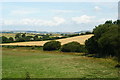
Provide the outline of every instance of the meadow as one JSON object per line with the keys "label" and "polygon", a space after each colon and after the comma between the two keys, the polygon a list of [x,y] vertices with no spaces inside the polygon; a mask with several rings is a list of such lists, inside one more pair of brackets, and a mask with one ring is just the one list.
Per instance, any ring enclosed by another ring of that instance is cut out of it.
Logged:
{"label": "meadow", "polygon": [[84,56],[82,54],[84,53],[66,53],[58,51],[43,51],[41,47],[41,49],[36,49],[36,50],[29,48],[25,48],[26,47],[22,48],[2,48],[2,77],[5,78],[26,78],[26,76],[29,76],[31,78],[117,78],[118,76],[118,70],[115,68],[113,67],[117,64],[116,63],[113,59],[109,58],[96,58]]}

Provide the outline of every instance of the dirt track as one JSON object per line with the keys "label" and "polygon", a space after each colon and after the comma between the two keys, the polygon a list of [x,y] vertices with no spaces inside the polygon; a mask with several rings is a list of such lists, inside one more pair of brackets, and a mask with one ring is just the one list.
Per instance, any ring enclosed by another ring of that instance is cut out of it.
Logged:
{"label": "dirt track", "polygon": [[[84,44],[85,40],[86,40],[92,36],[94,35],[91,34],[89,35],[85,35],[73,37],[61,39],[57,39],[56,41],[60,41],[62,45],[70,42],[75,41],[79,42],[80,44]],[[0,44],[1,45],[12,45],[25,46],[43,46],[46,42],[50,41],[49,40],[47,41],[37,41],[23,42],[9,43]]]}

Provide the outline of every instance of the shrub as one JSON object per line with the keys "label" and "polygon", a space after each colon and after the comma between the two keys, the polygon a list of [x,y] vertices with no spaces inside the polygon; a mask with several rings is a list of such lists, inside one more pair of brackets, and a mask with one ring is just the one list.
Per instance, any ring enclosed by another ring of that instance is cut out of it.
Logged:
{"label": "shrub", "polygon": [[68,37],[80,36],[78,35],[80,34],[72,34],[68,35]]}
{"label": "shrub", "polygon": [[14,42],[14,39],[11,37],[9,37],[8,41],[10,42]]}
{"label": "shrub", "polygon": [[91,34],[93,33],[88,31],[86,32],[84,33],[86,34]]}
{"label": "shrub", "polygon": [[50,51],[55,50],[59,50],[61,46],[61,43],[58,41],[50,41],[46,43],[45,43],[43,47],[43,50]]}
{"label": "shrub", "polygon": [[97,41],[96,41],[94,36],[92,36],[92,37],[85,41],[85,46],[89,53],[90,54],[96,54],[99,49],[98,50],[98,46]]}
{"label": "shrub", "polygon": [[38,35],[36,35],[33,37],[35,41],[38,41],[39,39]]}
{"label": "shrub", "polygon": [[61,49],[62,52],[84,52],[85,51],[85,47],[82,45],[79,44],[81,43],[75,42],[74,41],[63,45]]}
{"label": "shrub", "polygon": [[2,43],[4,43],[8,42],[8,38],[4,36],[2,36]]}

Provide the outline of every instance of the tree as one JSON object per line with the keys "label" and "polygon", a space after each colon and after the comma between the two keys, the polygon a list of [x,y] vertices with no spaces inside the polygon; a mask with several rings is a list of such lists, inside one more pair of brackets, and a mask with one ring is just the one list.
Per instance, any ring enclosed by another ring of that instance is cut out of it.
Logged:
{"label": "tree", "polygon": [[103,24],[101,25],[100,25],[94,29],[93,30],[94,35],[96,39],[99,39],[102,35],[104,33],[109,29],[107,28],[111,25],[107,24]]}
{"label": "tree", "polygon": [[22,38],[25,38],[26,36],[25,32],[23,35],[22,33]]}
{"label": "tree", "polygon": [[4,43],[8,42],[8,38],[4,36],[2,36],[2,43]]}
{"label": "tree", "polygon": [[34,40],[39,40],[38,35],[35,35],[34,38]]}
{"label": "tree", "polygon": [[9,37],[8,41],[10,42],[14,42],[14,39],[11,37]]}
{"label": "tree", "polygon": [[29,41],[34,40],[33,37],[34,36],[27,36],[23,39],[25,39],[25,41]]}
{"label": "tree", "polygon": [[61,46],[61,43],[58,41],[48,41],[50,42],[46,42],[43,47],[43,50],[50,51],[55,50],[59,50]]}
{"label": "tree", "polygon": [[23,39],[21,33],[17,33],[15,36],[15,40],[18,41],[23,41]]}
{"label": "tree", "polygon": [[16,40],[17,38],[21,38],[21,36],[22,38],[21,33],[17,33],[15,36]]}
{"label": "tree", "polygon": [[90,54],[94,54],[98,53],[98,49],[99,51],[98,46],[97,41],[96,41],[94,36],[92,36],[92,37],[85,41],[85,46],[89,53]]}
{"label": "tree", "polygon": [[119,33],[120,28],[119,26],[120,22],[119,20],[115,21],[112,23],[111,19],[110,21],[106,21],[105,24],[102,24],[98,26],[93,30],[94,36],[89,39],[85,42],[86,47],[88,51],[88,53],[91,53],[89,54],[93,53],[99,55],[99,57],[114,56],[116,56],[118,60],[119,63],[120,61],[120,53],[119,55],[120,49],[120,42],[119,44],[120,40],[120,37],[118,31]]}
{"label": "tree", "polygon": [[74,41],[63,45],[61,49],[62,52],[83,52],[84,48],[82,45],[79,44],[81,43],[75,42]]}
{"label": "tree", "polygon": [[44,35],[43,38],[43,40],[48,40],[49,39],[49,35]]}
{"label": "tree", "polygon": [[98,43],[101,49],[101,54],[104,53],[106,53],[106,55],[110,55],[113,56],[117,55],[116,50],[117,52],[116,48],[117,50],[119,38],[118,37],[118,33],[117,29],[118,31],[118,26],[116,25],[110,25],[112,26],[108,28],[110,29],[104,33],[98,40]]}
{"label": "tree", "polygon": [[112,24],[112,20],[108,20],[110,21],[106,21],[105,24]]}

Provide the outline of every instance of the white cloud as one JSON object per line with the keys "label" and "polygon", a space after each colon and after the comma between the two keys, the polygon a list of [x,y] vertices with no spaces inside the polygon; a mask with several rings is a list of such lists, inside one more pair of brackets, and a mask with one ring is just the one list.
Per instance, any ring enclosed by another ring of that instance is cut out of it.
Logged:
{"label": "white cloud", "polygon": [[100,7],[96,6],[94,7],[95,11],[100,11],[102,9]]}
{"label": "white cloud", "polygon": [[91,16],[83,15],[79,17],[72,17],[72,21],[76,22],[77,24],[82,23],[87,23],[92,22],[95,17],[96,16]]}
{"label": "white cloud", "polygon": [[20,21],[16,20],[4,20],[4,25],[22,25],[35,26],[57,26],[63,24],[65,21],[65,19],[60,17],[53,17],[53,19],[52,20],[48,20],[36,19],[29,19],[29,18],[18,20]]}

